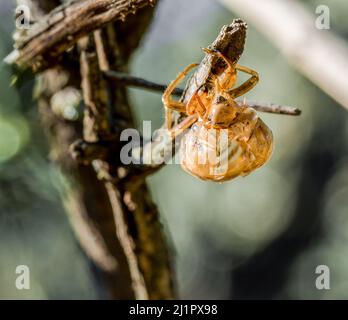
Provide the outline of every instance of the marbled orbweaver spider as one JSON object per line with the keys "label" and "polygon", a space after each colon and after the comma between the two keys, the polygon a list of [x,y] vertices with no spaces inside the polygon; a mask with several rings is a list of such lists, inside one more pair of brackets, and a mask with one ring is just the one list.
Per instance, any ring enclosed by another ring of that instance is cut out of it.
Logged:
{"label": "marbled orbweaver spider", "polygon": [[[162,100],[166,109],[166,128],[173,139],[188,129],[184,136],[180,146],[181,166],[185,171],[198,178],[220,182],[229,180],[239,176],[245,176],[264,164],[271,156],[273,144],[272,132],[258,116],[256,112],[245,104],[240,105],[234,100],[238,97],[242,96],[256,85],[259,79],[257,72],[246,67],[233,63],[220,52],[209,49],[202,49],[208,54],[216,56],[224,61],[227,66],[219,76],[212,75],[210,80],[211,88],[198,88],[187,103],[172,100],[171,93],[184,78],[190,70],[197,66],[197,64],[191,64],[172,81],[162,96]],[[187,114],[186,118],[172,129],[172,110]],[[237,80],[237,70],[252,75],[249,79],[238,87],[233,88]]]}

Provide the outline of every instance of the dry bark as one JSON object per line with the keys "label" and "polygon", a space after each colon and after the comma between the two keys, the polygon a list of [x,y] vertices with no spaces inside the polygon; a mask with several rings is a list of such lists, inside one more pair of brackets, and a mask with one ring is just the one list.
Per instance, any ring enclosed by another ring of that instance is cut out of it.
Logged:
{"label": "dry bark", "polygon": [[150,5],[155,6],[156,0],[72,0],[57,7],[45,16],[40,18],[27,33],[27,35],[17,41],[17,50],[11,54],[8,61],[12,63],[16,63],[23,68],[30,66],[36,71],[42,70],[58,62],[63,52],[68,50],[81,38],[87,35],[91,32],[104,26],[111,22],[119,20],[124,21],[131,15],[135,15],[140,9]]}
{"label": "dry bark", "polygon": [[[141,299],[166,299],[173,298],[173,284],[168,250],[156,206],[152,202],[143,177],[134,174],[136,169],[121,166],[112,161],[98,161],[97,173],[105,182],[111,204],[113,208],[118,237],[127,258],[136,298]],[[131,111],[127,102],[126,89],[118,88],[113,83],[108,83],[104,80],[102,70],[109,67],[116,68],[110,61],[118,61],[114,55],[117,51],[109,44],[116,43],[112,39],[115,30],[109,27],[105,30],[97,32],[80,42],[81,52],[80,64],[82,72],[82,89],[85,103],[84,130],[84,140],[88,142],[117,142],[119,127],[112,128],[113,110],[118,111],[118,119],[123,116],[126,127],[132,127]],[[138,177],[130,183],[126,177],[134,176]],[[116,148],[115,153],[120,154],[120,149]]]}
{"label": "dry bark", "polygon": [[[80,88],[81,79],[79,63],[72,54],[63,57],[57,68],[48,70],[39,77],[36,93],[43,124],[50,137],[52,158],[58,163],[69,181],[69,186],[64,199],[74,228],[82,246],[95,263],[104,280],[112,298],[121,299],[136,297],[141,298],[164,299],[173,297],[172,277],[167,250],[156,207],[152,201],[144,181],[138,182],[131,192],[122,185],[110,180],[106,183],[98,179],[94,169],[90,164],[86,166],[76,163],[69,153],[69,145],[83,136],[83,127],[81,121],[74,122],[66,120],[52,110],[52,97],[68,88]],[[118,70],[126,71],[129,57],[137,46],[152,17],[153,8],[145,8],[140,10],[136,16],[130,17],[125,23],[108,25],[105,35],[108,48],[108,60],[113,61],[112,67]],[[113,87],[109,103],[112,108],[112,118],[116,119],[111,130],[116,131],[133,125],[131,112],[125,89]],[[142,287],[136,283],[129,267],[129,252],[121,248],[122,241],[118,241],[116,234],[121,235],[128,240],[129,250],[134,253]],[[104,88],[97,80],[92,89],[91,100]],[[39,18],[38,9],[46,1],[28,2]],[[92,141],[106,140],[106,135],[97,135]],[[117,169],[111,165],[109,173],[116,176]],[[100,107],[101,103],[98,99],[95,106]],[[134,285],[132,291],[131,281]],[[121,232],[122,222],[124,227]]]}

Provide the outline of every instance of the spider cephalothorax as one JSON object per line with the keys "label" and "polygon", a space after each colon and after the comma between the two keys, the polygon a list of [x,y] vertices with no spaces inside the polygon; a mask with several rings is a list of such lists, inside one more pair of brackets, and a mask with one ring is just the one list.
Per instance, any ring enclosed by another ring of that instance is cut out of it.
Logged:
{"label": "spider cephalothorax", "polygon": [[[252,89],[257,83],[259,78],[257,72],[245,67],[234,64],[219,52],[208,49],[203,49],[209,54],[217,56],[225,62],[227,67],[219,76],[213,76],[209,88],[201,88],[194,93],[187,104],[173,100],[169,97],[177,85],[196,64],[189,65],[168,87],[163,96],[163,101],[167,111],[166,118],[167,128],[173,138],[180,134],[186,129],[190,128],[183,137],[180,150],[181,162],[183,169],[195,176],[205,180],[220,181],[226,181],[241,175],[246,175],[264,164],[269,158],[272,152],[273,140],[272,132],[258,116],[254,110],[245,104],[240,105],[234,100]],[[171,128],[171,117],[172,109],[186,114],[187,118],[176,127]],[[237,71],[242,71],[252,76],[240,86],[233,88],[237,80]]]}

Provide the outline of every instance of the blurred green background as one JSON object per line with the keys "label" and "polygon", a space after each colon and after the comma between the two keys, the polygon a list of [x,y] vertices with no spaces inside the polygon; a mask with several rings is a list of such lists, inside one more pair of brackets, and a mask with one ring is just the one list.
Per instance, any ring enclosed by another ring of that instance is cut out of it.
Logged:
{"label": "blurred green background", "polygon": [[[177,165],[168,165],[149,180],[153,196],[160,209],[165,227],[174,249],[180,298],[201,299],[275,298],[296,299],[348,299],[348,112],[294,70],[276,48],[249,24],[246,48],[240,63],[259,71],[261,78],[259,85],[246,95],[250,99],[275,102],[300,107],[304,113],[299,117],[261,114],[262,118],[273,131],[275,143],[273,156],[268,164],[249,176],[223,184],[203,182],[188,175]],[[64,182],[60,174],[48,160],[48,145],[39,124],[37,109],[32,99],[32,83],[28,82],[19,91],[9,86],[12,71],[1,63],[0,72],[0,299],[97,299],[99,289],[88,261],[75,240],[60,200],[59,193]],[[199,62],[203,55],[200,48],[208,45],[216,36],[222,25],[230,23],[235,15],[214,0],[161,0],[153,25],[133,59],[132,74],[166,84],[189,63]],[[131,96],[140,130],[142,120],[151,120],[153,130],[161,126],[164,116],[160,95],[132,89]],[[301,1],[314,15],[317,4],[327,4],[331,11],[331,31],[348,40],[347,1],[342,0]],[[14,1],[2,0],[0,6],[0,60],[11,51],[12,39]],[[31,268],[31,290],[17,290],[15,286],[15,267],[22,263]],[[318,265],[328,265],[331,272],[331,290],[318,290],[315,286],[315,270]]]}

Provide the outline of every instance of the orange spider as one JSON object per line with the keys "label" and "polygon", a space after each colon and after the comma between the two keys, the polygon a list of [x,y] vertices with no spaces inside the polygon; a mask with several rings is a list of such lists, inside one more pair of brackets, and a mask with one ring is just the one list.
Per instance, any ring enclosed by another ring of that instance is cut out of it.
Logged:
{"label": "orange spider", "polygon": [[[258,116],[254,110],[246,105],[240,106],[234,99],[244,94],[253,88],[259,80],[258,73],[246,67],[234,64],[221,53],[210,49],[203,49],[207,54],[214,55],[222,59],[227,66],[220,76],[213,75],[211,80],[212,88],[207,90],[198,89],[187,103],[171,100],[171,94],[175,88],[185,77],[190,70],[198,65],[192,63],[170,84],[162,96],[162,100],[166,109],[166,127],[173,139],[189,128],[181,142],[180,152],[182,168],[192,175],[202,179],[221,182],[232,179],[238,176],[244,176],[261,166],[271,157],[273,142],[272,132]],[[186,118],[172,129],[172,110],[187,114]],[[238,87],[232,88],[237,80],[237,71],[241,71],[251,75],[249,79]]]}

